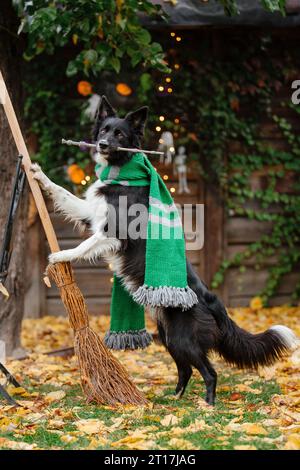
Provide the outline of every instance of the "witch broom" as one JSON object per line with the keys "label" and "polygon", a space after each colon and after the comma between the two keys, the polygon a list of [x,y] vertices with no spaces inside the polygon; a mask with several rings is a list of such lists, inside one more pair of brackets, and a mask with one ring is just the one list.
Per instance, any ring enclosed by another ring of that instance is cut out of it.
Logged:
{"label": "witch broom", "polygon": [[[88,401],[94,401],[100,404],[115,405],[119,403],[124,404],[146,404],[146,399],[131,381],[126,370],[105,346],[101,339],[89,326],[89,322],[87,308],[82,294],[75,282],[72,269],[70,263],[64,262],[47,265],[47,273],[54,281],[59,289],[62,301],[68,314],[70,324],[74,331],[74,349],[78,358],[81,377],[81,384]],[[23,165],[37,208],[49,246],[52,253],[59,251],[59,246],[39,185],[30,172],[31,160],[16,117],[1,71],[0,72],[0,100],[3,105],[18,151],[23,157]]]}

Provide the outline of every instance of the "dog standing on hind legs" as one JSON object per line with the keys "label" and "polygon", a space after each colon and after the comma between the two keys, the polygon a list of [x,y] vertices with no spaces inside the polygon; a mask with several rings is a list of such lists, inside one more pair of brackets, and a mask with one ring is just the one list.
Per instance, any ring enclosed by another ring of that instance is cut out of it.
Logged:
{"label": "dog standing on hind legs", "polygon": [[[204,380],[206,388],[206,402],[213,405],[215,401],[217,374],[208,358],[209,351],[216,351],[229,363],[242,368],[256,368],[260,365],[269,365],[282,357],[297,344],[297,339],[290,329],[281,325],[277,325],[262,333],[252,334],[240,328],[230,319],[223,305],[216,295],[210,292],[194,271],[191,263],[187,261],[188,286],[197,295],[198,303],[186,310],[179,307],[161,307],[156,309],[156,320],[160,339],[175,361],[178,370],[177,397],[182,396],[192,374],[192,367],[198,369]],[[88,226],[91,236],[75,248],[58,252],[50,255],[48,260],[52,263],[82,259],[91,261],[102,256],[110,263],[114,272],[123,282],[128,291],[133,294],[144,284],[146,243],[145,237],[131,238],[128,228],[132,218],[128,213],[126,218],[128,237],[120,236],[121,229],[124,233],[124,224],[121,217],[113,218],[110,208],[113,207],[118,217],[120,196],[127,196],[127,210],[134,204],[141,204],[145,209],[144,225],[147,224],[149,201],[149,187],[106,184],[99,179],[89,187],[83,199],[77,197],[54,183],[44,174],[39,166],[34,163],[32,170],[41,187],[53,200],[55,209],[76,224]],[[140,148],[147,116],[147,108],[143,107],[120,118],[104,96],[101,98],[92,138],[99,148],[98,161],[103,165],[113,165],[114,169],[120,168],[132,159],[132,154],[118,151],[117,147]],[[106,228],[113,224],[115,229],[112,236]],[[145,234],[145,226],[139,231]]]}

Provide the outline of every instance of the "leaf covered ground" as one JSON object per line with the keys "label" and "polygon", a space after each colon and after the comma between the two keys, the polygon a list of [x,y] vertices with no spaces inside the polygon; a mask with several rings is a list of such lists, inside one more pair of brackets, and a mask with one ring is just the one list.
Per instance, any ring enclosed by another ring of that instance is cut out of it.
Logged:
{"label": "leaf covered ground", "polygon": [[[63,358],[43,355],[43,352],[72,345],[72,334],[65,317],[45,317],[38,320],[24,320],[22,339],[24,347],[31,352],[29,358],[21,361],[9,361],[7,365],[25,388],[15,389],[10,386],[9,390],[23,407],[12,407],[0,400],[0,449],[178,449],[182,450],[205,449],[300,449],[300,347],[289,357],[272,367],[261,369],[257,372],[241,371],[228,366],[216,356],[212,357],[219,375],[216,407],[205,405],[203,381],[196,370],[183,399],[176,400],[173,394],[176,382],[176,370],[173,362],[162,346],[154,344],[145,351],[119,352],[117,356],[149,399],[149,405],[144,407],[125,406],[116,408],[86,404],[79,385],[79,374],[75,357]],[[230,311],[231,316],[242,326],[253,332],[261,331],[272,325],[281,323],[291,327],[300,336],[299,314],[300,308],[277,307],[270,309],[235,309]],[[108,325],[108,319],[104,317],[92,318],[92,327],[99,332],[104,332]],[[154,326],[149,322],[149,329],[154,331]]]}

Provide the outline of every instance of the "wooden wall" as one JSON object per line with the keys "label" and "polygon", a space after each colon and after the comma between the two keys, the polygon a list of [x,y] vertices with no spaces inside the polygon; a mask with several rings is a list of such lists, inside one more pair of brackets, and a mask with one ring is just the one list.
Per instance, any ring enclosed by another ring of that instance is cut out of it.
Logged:
{"label": "wooden wall", "polygon": [[[226,303],[231,306],[247,306],[252,297],[262,289],[268,277],[268,269],[277,264],[277,256],[272,256],[262,265],[258,263],[254,257],[249,259],[245,262],[246,270],[241,273],[239,268],[231,268],[226,276],[223,292]],[[258,240],[263,235],[270,233],[273,225],[269,222],[262,222],[238,216],[227,214],[225,218],[224,231],[224,248],[223,257],[232,258],[235,254],[245,250],[249,244]],[[291,96],[290,83],[286,83],[272,99],[272,112],[278,116],[287,118],[295,130],[300,130],[300,120],[294,111],[290,110],[288,106],[282,107],[280,102],[289,103]],[[261,144],[281,150],[290,150],[277,125],[270,119],[265,118],[260,124],[259,137]],[[299,265],[295,270],[284,277],[276,295],[270,300],[270,305],[279,305],[291,302],[291,294],[299,279]],[[253,173],[250,182],[252,191],[264,190],[267,184],[266,173],[270,168]],[[277,190],[281,193],[292,193],[292,188],[295,176],[291,173],[287,174],[284,180],[277,184]],[[231,142],[228,148],[229,152],[239,151],[241,147],[240,142]],[[244,207],[254,210],[259,210],[259,203],[255,200],[247,203]],[[276,212],[280,210],[279,206],[273,205],[269,208],[269,212]]]}

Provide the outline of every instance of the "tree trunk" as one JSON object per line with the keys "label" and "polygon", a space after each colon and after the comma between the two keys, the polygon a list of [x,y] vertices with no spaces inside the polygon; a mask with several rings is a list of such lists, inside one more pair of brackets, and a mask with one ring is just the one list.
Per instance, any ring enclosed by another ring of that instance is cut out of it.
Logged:
{"label": "tree trunk", "polygon": [[[26,253],[25,253],[28,195],[27,187],[21,199],[14,227],[13,253],[11,259],[8,276],[5,285],[11,296],[6,301],[0,292],[0,340],[4,341],[6,346],[6,354],[16,356],[21,353],[20,334],[21,326],[24,310],[25,270]],[[10,95],[18,117],[22,108],[21,53],[21,47],[20,40],[17,35],[17,30],[19,22],[10,0],[1,0],[0,9],[0,66]],[[1,196],[0,213],[0,240],[3,240],[4,226],[8,210],[18,153],[2,106],[0,104],[0,192]]]}

